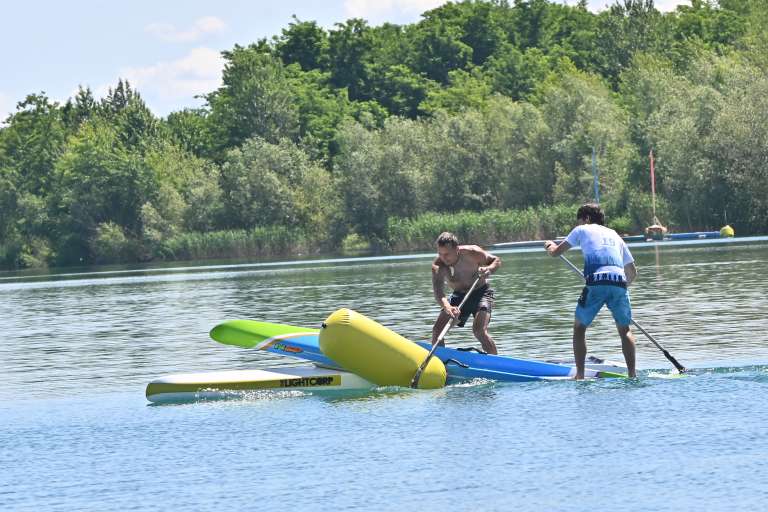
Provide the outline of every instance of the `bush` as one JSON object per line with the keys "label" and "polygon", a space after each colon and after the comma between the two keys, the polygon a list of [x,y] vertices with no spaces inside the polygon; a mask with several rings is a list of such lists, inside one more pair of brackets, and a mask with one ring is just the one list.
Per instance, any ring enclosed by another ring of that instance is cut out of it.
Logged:
{"label": "bush", "polygon": [[128,239],[120,226],[112,222],[106,222],[98,225],[95,236],[90,240],[91,251],[95,263],[121,263],[135,260],[137,251],[136,250],[138,243]]}
{"label": "bush", "polygon": [[491,210],[483,212],[427,213],[410,219],[390,218],[388,224],[389,247],[394,251],[428,250],[433,248],[434,240],[442,231],[450,231],[457,235],[462,242],[483,245],[490,245],[501,242],[550,238],[568,233],[574,224],[577,207],[570,204],[517,210]]}
{"label": "bush", "polygon": [[609,219],[606,226],[616,231],[618,234],[623,235],[628,234],[632,232],[634,223],[632,221],[628,216],[621,216],[613,219]]}
{"label": "bush", "polygon": [[236,230],[218,231],[203,233],[185,233],[174,236],[161,242],[154,255],[157,259],[170,260],[183,260],[254,257],[262,258],[288,254],[296,254],[309,251],[310,246],[303,231],[279,226],[258,227],[250,230]]}
{"label": "bush", "polygon": [[18,238],[12,238],[0,243],[0,264],[5,268],[12,269],[20,267],[20,259],[22,252],[22,241]]}

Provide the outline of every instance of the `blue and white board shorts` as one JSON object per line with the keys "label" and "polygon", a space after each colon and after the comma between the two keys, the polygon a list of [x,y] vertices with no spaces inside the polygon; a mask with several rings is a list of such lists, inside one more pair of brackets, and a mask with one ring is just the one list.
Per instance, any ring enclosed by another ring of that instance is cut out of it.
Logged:
{"label": "blue and white board shorts", "polygon": [[575,319],[585,326],[589,326],[603,306],[606,305],[611,312],[617,325],[622,326],[627,326],[631,324],[632,317],[630,300],[628,290],[622,286],[607,285],[589,285],[584,287],[575,311]]}

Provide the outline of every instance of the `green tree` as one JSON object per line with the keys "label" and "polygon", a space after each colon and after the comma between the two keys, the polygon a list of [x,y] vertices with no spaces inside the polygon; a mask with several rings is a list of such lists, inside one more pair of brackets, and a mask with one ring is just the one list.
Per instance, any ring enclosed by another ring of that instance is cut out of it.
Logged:
{"label": "green tree", "polygon": [[591,162],[592,148],[596,150],[600,172],[601,201],[607,202],[612,210],[621,210],[623,205],[618,205],[624,198],[628,180],[628,163],[634,151],[629,138],[629,120],[627,114],[615,103],[610,91],[598,77],[573,70],[571,72],[544,85],[540,98],[542,114],[549,128],[551,138],[546,145],[549,149],[555,180],[552,199],[558,203],[582,202],[593,197]]}
{"label": "green tree", "polygon": [[305,71],[316,69],[325,69],[328,61],[329,41],[327,32],[314,21],[301,21],[294,15],[288,28],[281,31],[281,36],[275,40],[275,51],[285,65],[296,63]]}
{"label": "green tree", "polygon": [[64,151],[67,135],[58,104],[50,102],[44,93],[29,95],[17,105],[17,111],[9,117],[8,126],[0,131],[0,166],[8,168],[8,173],[19,191],[45,196],[50,193],[52,187],[51,176],[56,161]]}
{"label": "green tree", "polygon": [[648,135],[657,155],[657,174],[661,179],[660,190],[669,199],[675,223],[688,229],[713,228],[723,225],[727,213],[728,220],[749,232],[763,232],[768,219],[765,184],[766,180],[764,144],[768,135],[762,124],[768,117],[768,105],[763,98],[768,82],[763,70],[738,57],[718,57],[710,54],[701,57],[691,68],[687,77],[660,73],[655,82],[662,84],[653,112],[649,115],[647,125]]}
{"label": "green tree", "polygon": [[129,103],[139,94],[130,87],[130,82],[119,79],[117,84],[113,90],[111,86],[108,90],[107,96],[101,100],[100,107],[109,114],[116,114],[128,107]]}
{"label": "green tree", "polygon": [[[389,23],[385,23],[381,25],[370,29],[371,44],[369,64],[385,69],[389,66],[406,65],[409,61],[412,50],[410,38],[410,33],[412,29],[412,25],[408,25],[402,26]],[[372,78],[375,78],[375,72],[371,70]]]}
{"label": "green tree", "polygon": [[718,8],[708,2],[700,0],[693,0],[690,6],[682,5],[678,6],[672,18],[675,24],[674,31],[674,36],[677,41],[682,41],[694,38],[699,39],[712,49],[722,50],[733,45],[743,38],[747,32],[747,18],[727,8]]}
{"label": "green tree", "polygon": [[426,185],[427,167],[433,164],[426,158],[428,150],[424,126],[420,122],[391,118],[385,122],[383,129],[368,129],[357,123],[344,124],[340,134],[340,152],[334,161],[334,173],[343,198],[345,216],[355,232],[378,245],[385,245],[387,238],[387,220],[389,216],[409,217],[423,211],[429,189]]}
{"label": "green tree", "polygon": [[353,115],[353,108],[344,90],[339,90],[332,87],[329,82],[329,74],[316,70],[308,72],[303,72],[294,65],[288,68],[289,76],[287,84],[295,99],[298,117],[298,139],[302,147],[306,149],[314,159],[327,161],[337,150],[335,141],[338,127],[344,120]]}
{"label": "green tree", "polygon": [[460,27],[452,24],[438,16],[431,16],[431,12],[426,14],[424,19],[412,30],[411,36],[413,52],[411,57],[413,61],[410,65],[416,72],[442,84],[447,84],[449,80],[449,72],[456,70],[467,70],[472,63],[473,53],[472,48],[462,41],[463,32]]}
{"label": "green tree", "polygon": [[550,62],[550,58],[537,48],[530,48],[522,52],[510,45],[505,45],[503,51],[489,59],[485,67],[485,73],[492,84],[494,91],[510,97],[516,100],[525,99],[535,90],[536,86],[544,80],[550,72],[553,66]]}
{"label": "green tree", "polygon": [[211,124],[208,119],[208,111],[204,109],[182,109],[184,110],[170,113],[165,120],[165,126],[170,135],[170,139],[180,146],[199,157],[210,157],[214,156],[216,144],[213,139]]}
{"label": "green tree", "polygon": [[[624,109],[630,113],[630,137],[638,150],[630,163],[629,180],[634,190],[650,193],[649,166],[649,152],[655,147],[652,132],[651,125],[656,123],[654,117],[666,102],[677,95],[678,91],[691,88],[693,84],[683,76],[679,75],[674,64],[668,59],[650,54],[639,54],[633,61],[631,68],[622,73],[619,98]],[[656,177],[661,186],[666,177],[661,173]],[[643,222],[647,223],[651,218],[648,216]]]}
{"label": "green tree", "polygon": [[15,185],[15,180],[9,168],[0,167],[0,265],[10,268],[19,267],[22,250],[23,240],[18,230],[18,192]]}
{"label": "green tree", "polygon": [[99,223],[90,242],[91,255],[90,256],[91,261],[98,264],[113,263],[121,263],[135,261],[137,256],[136,252],[136,247],[126,235],[122,227],[110,221],[105,222]]}
{"label": "green tree", "polygon": [[586,0],[582,0],[574,6],[564,6],[556,4],[550,4],[551,17],[554,21],[551,34],[552,48],[540,48],[552,57],[567,57],[580,70],[595,73],[600,72],[597,63],[601,54],[601,50],[597,42],[597,35],[598,17],[589,12]]}
{"label": "green tree", "polygon": [[[241,147],[230,151],[220,173],[227,227],[247,229],[262,226],[280,225],[293,227],[306,226],[312,219],[322,218],[322,212],[312,211],[307,204],[299,204],[299,197],[306,199],[315,187],[317,194],[328,190],[321,182],[324,176],[330,179],[326,172],[313,163],[304,152],[289,140],[283,139],[276,145],[259,138],[252,138]],[[316,200],[309,204],[322,207],[321,201]],[[332,197],[327,197],[331,204],[335,203]]]}
{"label": "green tree", "polygon": [[142,151],[147,150],[154,140],[160,139],[163,135],[161,125],[159,121],[145,104],[137,93],[120,112],[112,119],[118,132],[121,143],[127,147]]}
{"label": "green tree", "polygon": [[548,199],[551,187],[551,169],[544,150],[549,142],[547,137],[548,129],[537,109],[529,104],[518,104],[507,98],[495,97],[482,109],[468,110],[458,115],[450,116],[444,113],[439,114],[430,125],[429,145],[430,161],[434,162],[430,176],[430,197],[429,210],[451,212],[463,210],[481,211],[487,209],[515,208],[538,204]]}
{"label": "green tree", "polygon": [[169,236],[181,231],[209,231],[215,229],[220,221],[222,205],[219,185],[220,171],[212,162],[198,157],[176,145],[165,141],[157,142],[147,154],[145,161],[154,173],[154,179],[158,186],[156,193],[150,196],[146,204],[152,205],[155,224],[165,226],[160,231]]}
{"label": "green tree", "polygon": [[156,118],[130,83],[122,79],[99,101],[83,86],[62,107],[41,93],[28,95],[0,129],[0,262],[15,267],[54,263],[130,261],[170,255],[186,243],[216,245],[230,236],[198,233],[228,228],[257,229],[239,239],[249,244],[270,232],[331,245],[352,230],[383,248],[391,242],[390,227],[430,212],[524,209],[553,203],[570,204],[592,198],[591,152],[596,148],[602,199],[621,227],[650,222],[648,151],[655,153],[659,214],[672,228],[714,228],[728,219],[742,232],[763,232],[768,221],[766,182],[768,41],[766,0],[695,0],[663,15],[650,0],[621,0],[599,14],[590,13],[585,0],[571,6],[548,0],[468,0],[446,3],[424,13],[418,24],[373,26],[354,18],[329,29],[294,17],[278,36],[226,51],[222,86],[206,95],[207,105]]}
{"label": "green tree", "polygon": [[372,97],[370,89],[368,70],[374,41],[372,31],[365,20],[356,18],[343,23],[334,24],[336,28],[329,32],[329,68],[331,75],[331,82],[336,88],[347,88],[350,100],[368,100]]}
{"label": "green tree", "polygon": [[709,158],[712,162],[712,170],[717,182],[725,178],[727,186],[726,195],[718,197],[719,201],[700,206],[703,211],[709,211],[708,225],[717,227],[726,222],[725,212],[728,221],[744,228],[747,233],[764,233],[768,227],[768,142],[768,75],[762,70],[744,62],[733,62],[728,65],[731,72],[723,89],[725,105],[716,114],[712,124],[712,135],[705,147]]}
{"label": "green tree", "polygon": [[18,199],[18,191],[16,190],[15,181],[9,169],[0,167],[0,244],[8,241],[15,234],[17,205]]}
{"label": "green tree", "polygon": [[58,222],[55,245],[57,262],[68,263],[93,260],[93,247],[91,243],[99,225],[109,222],[116,224],[130,236],[138,237],[142,230],[140,210],[142,205],[147,202],[157,187],[153,172],[140,153],[126,149],[116,128],[104,120],[86,123],[70,142],[66,151],[56,163],[57,190],[53,205]]}
{"label": "green tree", "polygon": [[402,63],[394,65],[378,65],[372,66],[372,85],[374,99],[385,108],[390,114],[414,119],[420,113],[419,106],[427,97],[430,92],[437,90],[438,84],[416,73]]}
{"label": "green tree", "polygon": [[226,63],[222,79],[223,86],[206,96],[211,113],[208,119],[211,132],[221,151],[238,146],[250,137],[257,136],[275,143],[282,138],[294,139],[297,135],[299,127],[298,110],[293,92],[289,86],[289,77],[283,64],[278,59],[255,46],[243,47],[236,45],[234,49],[223,53]]}
{"label": "green tree", "polygon": [[615,2],[609,9],[599,15],[597,27],[597,66],[601,73],[614,87],[618,87],[620,74],[631,65],[632,60],[636,54],[647,52],[665,55],[671,47],[671,32],[670,21],[655,9],[653,0],[623,0]]}
{"label": "green tree", "polygon": [[509,29],[514,43],[521,49],[534,48],[549,48],[553,42],[553,33],[556,29],[553,17],[551,4],[546,0],[514,0],[514,11],[509,19],[514,26]]}
{"label": "green tree", "polygon": [[101,100],[99,110],[100,117],[112,124],[122,145],[141,151],[146,150],[153,140],[161,136],[162,126],[159,121],[148,108],[138,92],[133,89],[128,81],[120,79],[114,90],[110,88],[106,97]]}
{"label": "green tree", "polygon": [[74,101],[70,98],[62,108],[62,116],[67,129],[72,133],[76,132],[82,124],[90,119],[98,113],[98,104],[94,98],[91,89],[79,86]]}
{"label": "green tree", "polygon": [[481,66],[493,54],[508,37],[501,23],[508,8],[506,2],[488,1],[475,1],[450,2],[425,13],[422,25],[428,25],[434,23],[452,27],[455,34],[460,34],[460,39],[471,51],[471,60],[474,65]]}
{"label": "green tree", "polygon": [[468,109],[482,108],[488,100],[492,92],[492,87],[487,78],[478,71],[470,73],[462,70],[456,70],[449,73],[449,86],[444,88],[437,88],[430,91],[426,99],[420,106],[420,110],[429,114],[433,114],[438,111],[459,112]]}

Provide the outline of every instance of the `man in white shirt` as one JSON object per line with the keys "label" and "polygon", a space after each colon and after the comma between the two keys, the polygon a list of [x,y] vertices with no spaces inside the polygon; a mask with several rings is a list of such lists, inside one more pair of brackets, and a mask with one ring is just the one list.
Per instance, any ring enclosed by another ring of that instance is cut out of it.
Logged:
{"label": "man in white shirt", "polygon": [[615,231],[604,226],[604,214],[598,205],[590,203],[580,207],[577,213],[578,224],[559,245],[550,240],[545,242],[545,248],[550,255],[554,257],[561,255],[571,247],[580,246],[584,257],[584,276],[586,282],[576,308],[573,335],[573,347],[577,370],[576,379],[583,379],[586,353],[586,330],[603,305],[607,305],[613,316],[622,342],[622,349],[630,378],[636,377],[634,337],[630,330],[632,315],[629,294],[627,288],[637,276],[634,260],[626,244]]}

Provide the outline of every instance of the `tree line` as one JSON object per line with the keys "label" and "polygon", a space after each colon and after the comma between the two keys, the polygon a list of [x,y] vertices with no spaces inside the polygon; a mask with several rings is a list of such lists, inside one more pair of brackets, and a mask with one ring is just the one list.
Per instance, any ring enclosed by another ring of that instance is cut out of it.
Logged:
{"label": "tree line", "polygon": [[[677,230],[716,228],[729,221],[741,234],[765,232],[768,216],[768,8],[766,0],[697,0],[670,13],[659,13],[651,0],[624,0],[597,14],[589,12],[584,1],[572,7],[543,0],[465,1],[427,11],[416,24],[371,26],[363,19],[350,19],[329,29],[295,18],[277,36],[223,52],[226,63],[220,87],[205,96],[205,106],[156,117],[129,83],[121,80],[100,100],[86,87],[62,105],[41,93],[28,94],[0,129],[0,265],[7,268],[215,256],[280,254],[301,250],[332,250],[353,239],[383,251],[402,247],[403,226],[416,226],[428,241],[427,218],[446,223],[445,215],[472,218],[485,211],[525,219],[526,231],[490,229],[497,236],[520,237],[531,234],[530,218],[552,219],[555,211],[592,198],[592,151],[596,155],[601,198],[613,227],[625,232],[637,231],[651,221],[648,154],[653,151],[656,163],[659,218]],[[538,235],[551,236],[560,222],[541,221]]]}

